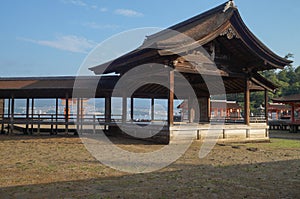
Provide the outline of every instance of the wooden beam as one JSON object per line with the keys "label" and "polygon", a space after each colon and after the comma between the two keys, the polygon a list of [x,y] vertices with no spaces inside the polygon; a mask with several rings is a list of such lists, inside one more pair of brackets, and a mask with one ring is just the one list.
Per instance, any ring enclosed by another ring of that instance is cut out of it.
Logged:
{"label": "wooden beam", "polygon": [[174,72],[172,69],[169,73],[169,88],[168,105],[168,124],[169,126],[173,126],[174,124]]}
{"label": "wooden beam", "polygon": [[212,69],[202,68],[201,66],[197,66],[196,64],[190,66],[190,63],[185,64],[183,63],[178,63],[180,64],[176,64],[176,71],[183,73],[186,73],[199,74],[199,71],[201,71],[201,75],[206,75],[219,76],[221,76],[219,75],[228,77],[229,75],[230,74],[222,70],[218,69]]}
{"label": "wooden beam", "polygon": [[244,99],[244,121],[246,125],[250,125],[250,82],[248,78],[246,78],[245,82]]}

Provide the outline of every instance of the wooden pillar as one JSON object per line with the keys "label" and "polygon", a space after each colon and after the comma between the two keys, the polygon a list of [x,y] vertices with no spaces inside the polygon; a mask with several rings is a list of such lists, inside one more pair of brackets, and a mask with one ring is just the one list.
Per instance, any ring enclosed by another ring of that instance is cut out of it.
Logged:
{"label": "wooden pillar", "polygon": [[173,70],[169,72],[169,87],[168,104],[168,124],[169,126],[173,126],[174,124],[174,72]]}
{"label": "wooden pillar", "polygon": [[130,117],[132,123],[134,119],[134,99],[135,98],[131,97],[131,104]]}
{"label": "wooden pillar", "polygon": [[208,122],[209,120],[209,97],[200,97],[202,98],[198,98],[199,114],[197,115],[197,119],[198,118],[200,122]]}
{"label": "wooden pillar", "polygon": [[51,128],[50,135],[53,135],[54,134],[53,125],[54,121],[53,120],[53,114],[51,114]]}
{"label": "wooden pillar", "polygon": [[[10,119],[11,113],[11,98],[9,98],[8,101],[8,114],[7,115],[8,119]],[[10,132],[10,128],[8,123],[8,132],[6,133],[9,133]]]}
{"label": "wooden pillar", "polygon": [[188,97],[187,102],[187,115],[188,119],[187,117],[189,123],[190,121],[191,123],[190,118],[190,107],[191,109],[190,105],[191,107],[190,97]]}
{"label": "wooden pillar", "polygon": [[194,109],[198,111],[195,112],[195,118],[196,118],[195,122],[198,123],[202,122],[203,120],[203,100],[201,98],[197,97],[196,102],[196,109]]}
{"label": "wooden pillar", "polygon": [[2,108],[1,112],[2,116],[2,120],[1,129],[1,133],[4,133],[4,126],[5,112],[5,99],[2,99],[2,106],[1,104]]}
{"label": "wooden pillar", "polygon": [[247,77],[245,82],[244,99],[244,121],[246,125],[250,125],[250,82],[248,78]]}
{"label": "wooden pillar", "polygon": [[24,133],[28,134],[29,126],[29,109],[30,101],[28,97],[26,100],[26,132]]}
{"label": "wooden pillar", "polygon": [[76,103],[77,107],[76,105],[76,129],[74,133],[74,135],[78,135],[79,134],[80,122],[80,100],[81,102],[80,98],[77,98],[76,101],[77,105]]}
{"label": "wooden pillar", "polygon": [[56,98],[55,113],[55,134],[59,133],[58,132],[58,98]]}
{"label": "wooden pillar", "polygon": [[112,100],[110,96],[108,97],[106,97],[105,100],[105,123],[109,125],[109,124],[111,121],[111,106]]}
{"label": "wooden pillar", "polygon": [[65,102],[65,132],[68,133],[68,129],[69,125],[68,127],[69,119],[69,97],[67,92]]}
{"label": "wooden pillar", "polygon": [[97,115],[93,114],[93,134],[96,134],[96,116]]}
{"label": "wooden pillar", "polygon": [[188,103],[188,117],[189,123],[191,123],[195,122],[196,113],[195,112],[195,101],[190,97],[189,96]]}
{"label": "wooden pillar", "polygon": [[83,98],[81,98],[80,103],[80,130],[82,134],[83,132],[83,127],[84,113],[83,102]]}
{"label": "wooden pillar", "polygon": [[3,118],[4,112],[4,102],[5,100],[4,99],[0,99],[0,110],[1,120]]}
{"label": "wooden pillar", "polygon": [[32,98],[31,101],[31,134],[33,134],[34,128],[34,98]]}
{"label": "wooden pillar", "polygon": [[266,88],[264,92],[265,107],[265,118],[267,124],[268,122],[268,111],[269,107],[268,100],[268,91]]}
{"label": "wooden pillar", "polygon": [[151,99],[151,121],[154,121],[155,112],[153,111],[155,111],[154,108],[155,104],[153,96]]}
{"label": "wooden pillar", "polygon": [[211,102],[210,97],[207,97],[207,117],[208,123],[210,121],[211,115]]}
{"label": "wooden pillar", "polygon": [[14,97],[12,97],[11,106],[11,112],[10,123],[11,127],[10,125],[11,133],[13,133],[14,129],[14,115],[15,101]]}
{"label": "wooden pillar", "polygon": [[38,119],[37,130],[37,134],[40,135],[40,123],[41,121],[40,114],[38,114]]}
{"label": "wooden pillar", "polygon": [[295,105],[293,102],[291,105],[291,122],[294,123],[295,121]]}
{"label": "wooden pillar", "polygon": [[205,108],[203,108],[203,99],[198,97],[197,97],[195,105],[196,106],[195,109],[195,122],[198,123],[202,122],[204,118],[202,118],[204,117],[202,116],[206,114],[203,114],[203,110],[207,109]]}
{"label": "wooden pillar", "polygon": [[8,119],[10,117],[11,111],[11,98],[9,98],[8,101]]}
{"label": "wooden pillar", "polygon": [[79,130],[80,116],[80,98],[77,98],[77,103],[76,118],[76,128],[77,134]]}
{"label": "wooden pillar", "polygon": [[127,117],[127,97],[125,96],[123,96],[122,101],[122,122],[123,124],[126,123]]}

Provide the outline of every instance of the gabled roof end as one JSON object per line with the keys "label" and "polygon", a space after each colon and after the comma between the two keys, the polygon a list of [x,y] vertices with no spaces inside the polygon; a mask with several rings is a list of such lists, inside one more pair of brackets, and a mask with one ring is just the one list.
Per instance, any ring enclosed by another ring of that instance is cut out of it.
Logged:
{"label": "gabled roof end", "polygon": [[234,0],[229,0],[225,6],[223,12],[225,12],[230,8],[237,8],[235,4]]}

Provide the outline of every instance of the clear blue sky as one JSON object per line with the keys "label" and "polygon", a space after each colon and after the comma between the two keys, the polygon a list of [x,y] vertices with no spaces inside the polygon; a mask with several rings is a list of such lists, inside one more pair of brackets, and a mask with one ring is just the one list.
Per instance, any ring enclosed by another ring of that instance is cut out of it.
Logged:
{"label": "clear blue sky", "polygon": [[[115,34],[135,28],[152,27],[166,28],[225,2],[225,0],[126,0],[12,0],[1,0],[0,13],[0,53],[0,76],[38,76],[61,75],[75,75],[81,64],[88,53],[97,44]],[[271,49],[282,57],[289,53],[294,53],[294,66],[300,65],[300,21],[300,0],[275,1],[267,0],[235,0],[243,19],[252,32]]]}

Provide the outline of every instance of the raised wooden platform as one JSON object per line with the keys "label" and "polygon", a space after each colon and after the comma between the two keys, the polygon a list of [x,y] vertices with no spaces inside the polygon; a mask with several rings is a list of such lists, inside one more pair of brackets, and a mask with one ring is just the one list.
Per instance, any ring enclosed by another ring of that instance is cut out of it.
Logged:
{"label": "raised wooden platform", "polygon": [[252,123],[249,125],[239,124],[241,123],[230,124],[226,123],[222,124],[217,123],[213,124],[205,123],[193,123],[175,122],[173,126],[169,127],[166,121],[140,122],[129,122],[123,123],[120,121],[105,122],[105,120],[97,120],[94,116],[93,119],[87,120],[83,120],[77,123],[73,120],[66,121],[46,120],[36,120],[16,119],[12,121],[8,119],[1,121],[7,134],[15,130],[26,133],[39,134],[42,132],[47,132],[50,134],[65,133],[72,132],[76,134],[77,132],[82,133],[100,133],[104,130],[106,134],[117,135],[125,135],[129,137],[148,140],[156,142],[168,144],[171,140],[186,139],[196,139],[200,140],[215,139],[224,142],[240,142],[269,140],[269,135],[268,126],[264,123]]}
{"label": "raised wooden platform", "polygon": [[171,136],[178,136],[184,139],[185,137],[189,139],[191,138],[200,140],[209,139],[218,139],[218,141],[242,142],[247,141],[260,140],[258,141],[265,140],[269,140],[269,136],[268,125],[261,123],[251,123],[250,125],[238,124],[219,124],[221,125],[215,124],[198,124],[180,125],[176,125],[171,128]]}

